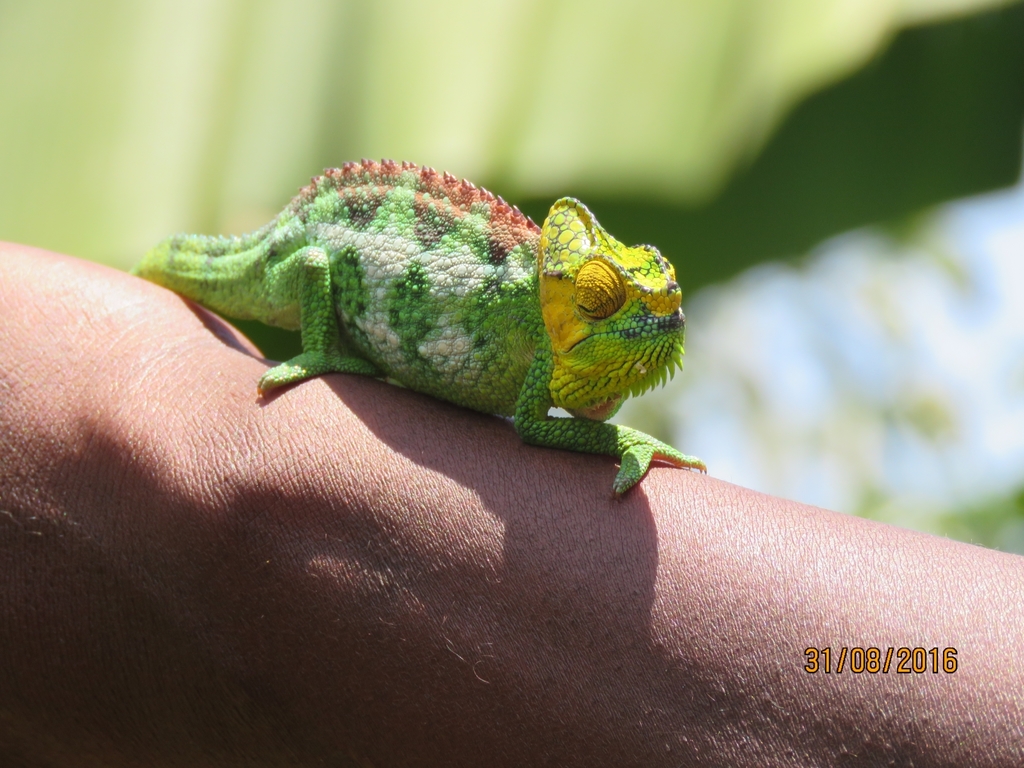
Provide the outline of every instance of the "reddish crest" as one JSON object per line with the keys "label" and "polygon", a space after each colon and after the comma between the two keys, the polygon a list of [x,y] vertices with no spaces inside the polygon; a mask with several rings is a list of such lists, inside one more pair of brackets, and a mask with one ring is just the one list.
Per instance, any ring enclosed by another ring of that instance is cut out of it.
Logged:
{"label": "reddish crest", "polygon": [[533,239],[539,235],[539,227],[515,207],[508,204],[501,197],[447,172],[441,174],[429,166],[421,167],[407,161],[399,163],[386,159],[379,162],[364,159],[358,162],[346,162],[339,168],[326,169],[323,175],[313,179],[310,185],[302,189],[292,204],[299,205],[312,199],[321,188],[339,189],[363,185],[386,187],[399,181],[404,172],[418,173],[417,191],[428,194],[435,199],[447,199],[457,208],[467,211],[475,203],[480,202],[490,204],[492,235],[511,244],[526,239]]}

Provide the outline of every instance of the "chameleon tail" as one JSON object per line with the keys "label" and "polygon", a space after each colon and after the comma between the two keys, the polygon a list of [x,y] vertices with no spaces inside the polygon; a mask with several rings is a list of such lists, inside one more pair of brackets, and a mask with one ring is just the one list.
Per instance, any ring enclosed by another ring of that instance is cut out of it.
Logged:
{"label": "chameleon tail", "polygon": [[285,327],[292,326],[291,322],[281,322],[282,308],[263,292],[264,278],[275,221],[251,234],[233,237],[196,235],[175,235],[163,241],[146,253],[142,260],[133,268],[132,273],[178,293],[222,314],[239,319],[254,319]]}

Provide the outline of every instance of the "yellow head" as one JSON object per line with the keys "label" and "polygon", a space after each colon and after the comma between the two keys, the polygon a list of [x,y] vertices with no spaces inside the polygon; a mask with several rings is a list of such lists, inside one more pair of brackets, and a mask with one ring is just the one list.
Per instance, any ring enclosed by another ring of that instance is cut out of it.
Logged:
{"label": "yellow head", "polygon": [[627,247],[610,236],[582,203],[570,197],[556,201],[543,225],[538,252],[540,301],[544,323],[552,345],[554,368],[550,389],[554,403],[578,416],[602,420],[613,414],[626,394],[637,394],[662,382],[680,364],[683,352],[684,318],[680,309],[681,295],[673,267],[655,248],[645,245]]}

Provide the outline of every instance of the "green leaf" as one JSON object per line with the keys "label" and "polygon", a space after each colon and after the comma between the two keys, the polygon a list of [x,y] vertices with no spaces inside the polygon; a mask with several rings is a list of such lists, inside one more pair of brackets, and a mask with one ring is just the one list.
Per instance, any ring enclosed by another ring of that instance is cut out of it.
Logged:
{"label": "green leaf", "polygon": [[[470,0],[430,3],[393,0],[371,3],[318,0],[213,0],[203,3],[113,1],[97,5],[83,2],[5,3],[0,10],[0,235],[129,267],[149,245],[174,231],[240,231],[258,226],[273,214],[313,172],[362,156],[415,160],[488,185],[514,200],[530,194],[551,199],[563,190],[620,198],[637,195],[675,206],[711,200],[740,166],[755,156],[791,108],[810,93],[860,68],[905,25],[1000,4],[991,0],[673,0],[630,4],[576,0],[481,3]],[[820,163],[828,169],[831,158],[795,151],[775,162]],[[931,158],[945,146],[923,143],[921,153]],[[829,191],[814,189],[808,196],[812,204]]]}
{"label": "green leaf", "polygon": [[[866,224],[903,218],[943,201],[1013,184],[1020,174],[1024,100],[1024,5],[1015,5],[998,11],[904,31],[884,54],[854,76],[815,95],[797,107],[756,160],[737,174],[718,197],[704,205],[675,204],[658,198],[621,195],[590,195],[576,188],[607,229],[626,242],[652,242],[675,262],[681,285],[686,291],[729,278],[757,262],[800,257],[825,237]],[[544,197],[525,201],[523,208],[532,215],[542,215],[548,203]]]}

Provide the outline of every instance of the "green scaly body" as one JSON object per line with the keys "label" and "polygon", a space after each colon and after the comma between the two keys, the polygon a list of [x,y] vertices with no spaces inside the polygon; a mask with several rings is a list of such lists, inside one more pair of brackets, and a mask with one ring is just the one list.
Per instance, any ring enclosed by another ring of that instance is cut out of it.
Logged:
{"label": "green scaly body", "polygon": [[[270,224],[245,237],[174,236],[150,251],[133,271],[225,315],[302,331],[303,354],[266,372],[258,385],[261,392],[331,371],[391,378],[409,388],[480,411],[511,416],[522,439],[538,445],[613,455],[623,459],[613,490],[621,494],[644,476],[652,457],[703,470],[703,463],[635,430],[603,423],[630,393],[638,393],[662,380],[680,361],[684,326],[672,267],[650,246],[627,248],[609,236],[580,202],[567,198],[557,202],[542,229],[499,198],[466,182],[408,163],[362,161],[317,176]],[[569,409],[574,419],[549,418],[552,405]]]}

